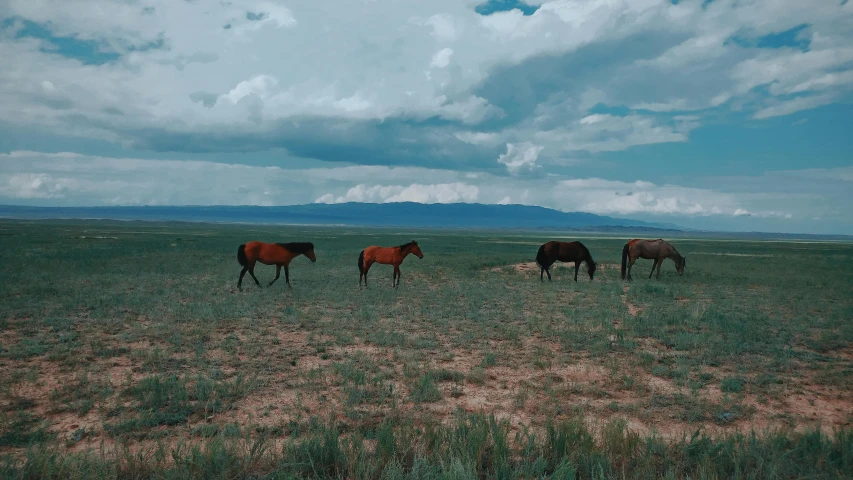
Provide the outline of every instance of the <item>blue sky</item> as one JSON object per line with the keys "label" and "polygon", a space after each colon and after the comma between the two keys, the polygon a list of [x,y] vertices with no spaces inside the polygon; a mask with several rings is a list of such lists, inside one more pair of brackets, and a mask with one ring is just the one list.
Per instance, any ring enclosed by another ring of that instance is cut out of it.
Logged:
{"label": "blue sky", "polygon": [[392,0],[305,2],[270,0],[234,0],[230,2],[73,0],[50,2],[9,0],[0,4],[0,102],[0,203],[32,205],[248,204],[261,205],[356,201],[517,203],[674,223],[695,228],[853,234],[853,162],[850,126],[853,115],[853,3],[780,0],[568,0],[519,2],[514,0],[403,2]]}

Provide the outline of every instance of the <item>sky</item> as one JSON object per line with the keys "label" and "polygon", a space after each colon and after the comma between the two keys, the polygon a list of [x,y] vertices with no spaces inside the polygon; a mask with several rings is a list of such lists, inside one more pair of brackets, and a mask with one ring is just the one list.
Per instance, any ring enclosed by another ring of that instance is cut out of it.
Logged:
{"label": "sky", "polygon": [[3,0],[0,13],[0,204],[54,206],[139,205],[282,205],[318,202],[465,202],[533,205],[717,230],[853,234],[853,3],[845,0],[527,0],[317,0]]}

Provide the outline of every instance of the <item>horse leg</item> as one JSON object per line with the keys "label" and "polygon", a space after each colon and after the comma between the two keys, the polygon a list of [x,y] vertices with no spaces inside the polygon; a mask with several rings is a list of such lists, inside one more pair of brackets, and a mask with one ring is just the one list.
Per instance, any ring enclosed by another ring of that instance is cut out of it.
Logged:
{"label": "horse leg", "polygon": [[254,263],[250,263],[248,266],[248,271],[251,276],[255,282],[257,286],[261,287],[261,285],[257,278],[255,276],[253,271],[254,269]]}
{"label": "horse leg", "polygon": [[247,267],[243,267],[238,279],[238,290],[241,291],[242,291],[242,287],[241,286],[243,278],[248,269]]}
{"label": "horse leg", "polygon": [[636,258],[630,258],[629,261],[627,268],[627,280],[630,281],[632,280],[631,274],[631,270],[633,265],[636,260]]}
{"label": "horse leg", "polygon": [[545,268],[540,266],[540,281],[544,281],[544,276]]}
{"label": "horse leg", "polygon": [[659,259],[654,259],[654,262],[649,275],[648,278],[650,279],[655,270],[656,266],[657,268],[659,263],[658,260]]}
{"label": "horse leg", "polygon": [[400,272],[399,265],[394,265],[394,270],[393,274],[392,287],[396,289],[399,284],[399,282]]}
{"label": "horse leg", "polygon": [[553,280],[552,279],[550,272],[550,266],[545,268],[545,271],[548,277],[549,281]]}
{"label": "horse leg", "polygon": [[657,268],[656,279],[659,279],[660,270],[663,262],[663,260],[661,260],[658,264]]}
{"label": "horse leg", "polygon": [[284,266],[285,273],[286,285],[291,288],[292,288],[289,282],[289,266],[287,265]]}
{"label": "horse leg", "polygon": [[367,287],[368,283],[368,272],[371,266],[372,266],[372,262],[368,262],[364,264],[363,272],[364,282],[364,286]]}
{"label": "horse leg", "polygon": [[580,265],[581,265],[581,261],[576,261],[575,264],[575,270],[574,281],[577,282],[578,273]]}
{"label": "horse leg", "polygon": [[281,265],[276,265],[276,275],[274,279],[268,284],[268,287],[271,287],[276,280],[280,277]]}

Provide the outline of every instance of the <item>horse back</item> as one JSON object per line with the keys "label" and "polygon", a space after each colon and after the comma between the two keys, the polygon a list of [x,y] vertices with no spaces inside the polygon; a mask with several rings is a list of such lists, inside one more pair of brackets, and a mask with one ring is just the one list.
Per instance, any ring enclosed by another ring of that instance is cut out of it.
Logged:
{"label": "horse back", "polygon": [[661,239],[648,240],[640,239],[635,239],[628,242],[628,245],[631,250],[632,254],[638,257],[648,259],[656,259],[662,256],[666,256],[672,247],[665,241]]}
{"label": "horse back", "polygon": [[370,261],[382,264],[390,264],[401,263],[403,258],[401,251],[398,247],[391,247],[371,246],[364,249],[365,261]]}
{"label": "horse back", "polygon": [[550,241],[544,245],[545,253],[549,260],[554,261],[558,260],[562,262],[570,262],[587,259],[588,251],[584,245],[576,241],[572,242]]}
{"label": "horse back", "polygon": [[257,241],[251,241],[246,243],[245,251],[249,261],[257,261],[267,265],[278,264],[284,264],[289,263],[292,259],[298,255],[290,251],[282,245],[274,243],[269,243]]}

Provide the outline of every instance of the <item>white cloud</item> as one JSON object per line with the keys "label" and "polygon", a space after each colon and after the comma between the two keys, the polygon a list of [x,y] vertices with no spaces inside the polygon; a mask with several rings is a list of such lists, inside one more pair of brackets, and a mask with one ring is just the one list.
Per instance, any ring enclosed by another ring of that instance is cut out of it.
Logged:
{"label": "white cloud", "polygon": [[[853,91],[853,3],[776,0],[670,2],[657,0],[536,0],[542,7],[530,16],[515,10],[481,17],[468,2],[334,1],[328,4],[251,0],[221,2],[7,1],[0,2],[0,18],[13,19],[0,34],[0,56],[10,68],[0,68],[0,130],[25,131],[34,139],[3,143],[43,149],[42,135],[73,136],[148,149],[181,150],[194,141],[196,150],[252,151],[257,141],[266,161],[296,164],[303,157],[368,164],[440,165],[446,169],[305,168],[300,183],[281,172],[236,164],[259,160],[230,155],[233,165],[186,161],[154,164],[141,160],[19,155],[33,164],[2,169],[3,198],[62,202],[219,202],[298,203],[316,198],[339,199],[355,186],[391,188],[371,194],[378,198],[465,198],[472,190],[436,186],[462,184],[478,188],[477,201],[499,202],[508,199],[569,209],[594,208],[598,211],[732,216],[738,208],[753,215],[780,211],[803,219],[806,206],[778,207],[752,190],[723,194],[724,184],[694,190],[665,186],[633,186],[637,194],[606,196],[624,185],[579,188],[589,197],[550,192],[566,165],[582,158],[586,175],[605,175],[608,167],[591,160],[596,154],[667,142],[685,142],[696,128],[739,108],[750,123],[848,99]],[[97,66],[63,56],[45,39],[22,36],[25,18],[60,36],[85,41],[121,57]],[[799,37],[811,42],[807,48],[755,48],[760,37],[806,24]],[[817,201],[824,194],[809,182],[807,205],[819,218],[840,218]],[[542,177],[488,175],[502,164],[510,174],[538,170]],[[662,163],[650,160],[650,179],[661,178]],[[184,169],[193,169],[199,178],[189,183]],[[283,129],[308,124],[285,138]],[[115,183],[99,185],[98,175],[106,175]],[[847,198],[834,183],[833,198]],[[480,171],[452,172],[453,166]]]}
{"label": "white cloud", "polygon": [[584,117],[572,124],[551,129],[536,129],[534,125],[524,127],[511,134],[518,138],[526,137],[557,152],[568,152],[585,151],[594,152],[623,150],[632,146],[649,144],[686,141],[688,132],[699,124],[693,120],[669,125],[661,123],[653,117],[633,114],[625,116],[605,114],[593,114]]}
{"label": "white cloud", "polygon": [[736,210],[736,200],[733,196],[708,190],[688,188],[668,185],[660,186],[644,181],[638,181],[630,183],[593,178],[567,180],[559,182],[556,195],[580,206],[579,210],[601,214],[630,215],[640,213],[668,215],[718,215]]}
{"label": "white cloud", "polygon": [[831,103],[834,101],[834,97],[830,95],[819,95],[815,96],[799,97],[791,100],[774,103],[756,112],[752,117],[756,119],[763,119],[790,114],[799,111]]}
{"label": "white cloud", "polygon": [[50,175],[33,173],[21,174],[11,175],[6,178],[5,182],[0,183],[0,195],[11,198],[22,199],[47,198],[62,198],[62,191],[65,189],[64,182],[56,182]]}
{"label": "white cloud", "polygon": [[687,218],[699,217],[724,226],[726,219],[751,219],[755,221],[792,222],[819,216],[835,229],[853,232],[853,220],[845,206],[853,202],[853,167],[783,171],[756,177],[734,177],[713,180],[713,185],[727,185],[727,190],[667,184],[661,185],[643,180],[626,182],[593,177],[568,179],[553,175],[508,177],[479,172],[468,172],[412,167],[351,166],[335,168],[304,168],[294,169],[201,161],[95,157],[69,153],[46,153],[17,151],[0,155],[0,204],[69,205],[218,205],[226,204],[281,205],[306,203],[312,199],[319,203],[364,202],[380,203],[408,201],[426,203],[465,202],[538,205],[565,211],[583,211],[600,214],[679,222]]}
{"label": "white cloud", "polygon": [[475,145],[484,145],[495,146],[500,144],[500,136],[496,133],[470,132],[458,132],[453,135],[458,139],[464,142]]}
{"label": "white cloud", "polygon": [[226,101],[232,104],[236,104],[241,99],[250,95],[255,95],[263,99],[269,98],[271,91],[277,86],[278,81],[275,77],[268,75],[258,75],[246,80],[242,81],[227,93],[220,96],[218,101]]}
{"label": "white cloud", "polygon": [[479,194],[479,187],[460,182],[447,184],[419,184],[415,183],[407,186],[397,185],[378,185],[368,186],[362,183],[351,188],[342,196],[336,197],[330,193],[317,198],[316,203],[338,203],[353,202],[376,203],[411,202],[422,203],[467,203],[476,202]]}
{"label": "white cloud", "polygon": [[540,153],[544,147],[533,144],[529,142],[525,142],[521,144],[506,143],[507,150],[506,153],[500,155],[496,162],[506,165],[507,169],[510,173],[515,174],[525,171],[532,171],[537,168],[536,161]]}
{"label": "white cloud", "polygon": [[739,208],[733,212],[733,215],[737,217],[742,216],[752,217],[752,216],[765,218],[772,217],[776,217],[780,218],[791,219],[792,215],[789,213],[774,211],[755,212],[751,212],[745,209]]}
{"label": "white cloud", "polygon": [[450,59],[453,54],[453,50],[449,48],[444,48],[434,54],[431,62],[430,66],[436,68],[444,68],[448,66],[450,62]]}
{"label": "white cloud", "polygon": [[441,42],[451,42],[457,39],[458,35],[457,28],[458,30],[457,24],[458,20],[453,16],[446,14],[436,14],[431,16],[422,22],[415,21],[414,23],[418,23],[432,27],[431,35],[437,40]]}
{"label": "white cloud", "polygon": [[[830,2],[806,8],[801,2],[770,0],[746,2],[719,1],[703,6],[688,2],[605,0],[546,0],[533,15],[525,16],[518,9],[480,17],[468,3],[449,0],[416,3],[379,0],[370,3],[340,2],[326,9],[309,2],[284,5],[278,2],[250,0],[223,2],[155,2],[148,8],[137,3],[90,0],[86,2],[50,2],[50,8],[27,0],[7,0],[0,11],[3,16],[25,18],[45,25],[57,35],[96,41],[124,55],[119,61],[102,65],[86,65],[42,50],[45,42],[29,38],[0,37],[0,56],[14,60],[15,68],[0,70],[0,119],[19,124],[49,126],[67,133],[93,136],[93,129],[109,130],[99,136],[117,135],[116,128],[163,127],[180,131],[223,124],[257,124],[261,108],[264,122],[306,114],[380,119],[401,113],[440,114],[466,97],[496,67],[547,54],[566,54],[588,45],[618,41],[632,35],[666,32],[679,40],[657,58],[634,65],[627,57],[625,70],[612,78],[634,79],[637,67],[654,76],[655,88],[641,92],[610,85],[588,84],[584,90],[595,89],[597,101],[613,101],[659,111],[718,105],[759,85],[770,85],[774,94],[846,89],[852,84],[849,71],[837,71],[850,60],[849,25],[853,16],[850,6]],[[725,43],[730,33],[742,30],[756,36],[791,28],[807,22],[815,51],[758,52]],[[202,91],[233,104],[248,96],[258,96],[260,103],[251,108],[207,108],[189,96]],[[41,93],[61,94],[62,109],[48,107],[34,97],[34,86],[44,86]],[[429,58],[436,71],[427,80],[422,73],[423,58]],[[704,83],[678,80],[712,77],[713,92]],[[111,109],[126,114],[118,119],[103,112]],[[68,118],[91,120],[87,128]],[[167,49],[149,48],[162,41]],[[669,70],[675,66],[682,69],[675,75]],[[661,91],[672,98],[658,98]]]}

